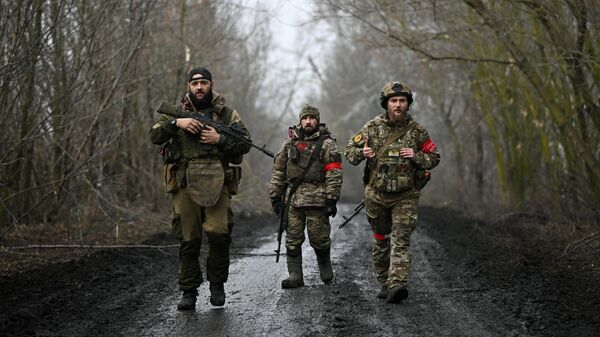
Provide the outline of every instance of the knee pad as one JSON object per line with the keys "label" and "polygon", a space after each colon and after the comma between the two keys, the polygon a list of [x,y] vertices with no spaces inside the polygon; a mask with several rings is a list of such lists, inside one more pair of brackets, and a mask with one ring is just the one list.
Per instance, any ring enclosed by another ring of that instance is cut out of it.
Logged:
{"label": "knee pad", "polygon": [[375,216],[368,214],[367,217],[368,221],[371,226],[372,230],[375,234],[382,235],[382,236],[390,234],[392,225],[391,217],[388,211],[383,214],[378,214]]}

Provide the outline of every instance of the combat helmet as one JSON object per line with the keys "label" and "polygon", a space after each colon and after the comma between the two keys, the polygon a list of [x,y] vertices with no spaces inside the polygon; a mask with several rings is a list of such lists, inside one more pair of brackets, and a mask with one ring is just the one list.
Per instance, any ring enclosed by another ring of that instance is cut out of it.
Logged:
{"label": "combat helmet", "polygon": [[320,113],[318,109],[314,106],[310,104],[304,104],[300,111],[299,118],[301,120],[306,116],[314,116],[319,122],[320,120]]}
{"label": "combat helmet", "polygon": [[387,103],[390,97],[397,96],[406,96],[409,106],[410,106],[413,101],[413,98],[411,90],[405,83],[398,81],[390,82],[385,84],[381,92],[380,97],[380,104],[383,109],[387,109]]}

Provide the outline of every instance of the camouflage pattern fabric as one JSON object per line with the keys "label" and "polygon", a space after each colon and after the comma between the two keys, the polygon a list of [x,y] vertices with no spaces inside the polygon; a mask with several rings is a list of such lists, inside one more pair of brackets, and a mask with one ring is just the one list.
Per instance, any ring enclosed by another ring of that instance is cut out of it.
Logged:
{"label": "camouflage pattern fabric", "polygon": [[305,104],[301,109],[300,113],[299,114],[299,119],[301,120],[306,116],[312,116],[316,118],[318,120],[320,120],[320,111],[314,106],[310,104]]}
{"label": "camouflage pattern fabric", "polygon": [[289,207],[288,227],[286,231],[286,237],[285,246],[287,251],[298,251],[305,240],[304,230],[306,226],[310,244],[315,250],[324,250],[329,249],[331,244],[330,236],[330,225],[329,218],[326,214],[325,209],[320,207]]}
{"label": "camouflage pattern fabric", "polygon": [[275,159],[270,183],[268,191],[271,198],[284,196],[293,179],[298,177],[304,169],[319,137],[323,134],[327,135],[318,158],[312,165],[301,184],[292,198],[291,205],[295,207],[324,207],[327,198],[339,200],[343,177],[341,166],[341,154],[334,139],[329,137],[329,132],[325,124],[320,124],[318,131],[307,137],[303,137],[298,126],[289,127],[289,137],[284,142]]}
{"label": "camouflage pattern fabric", "polygon": [[[388,286],[403,285],[407,283],[411,262],[409,250],[411,234],[416,226],[417,214],[416,210],[420,193],[414,185],[414,176],[416,169],[431,169],[439,163],[440,155],[435,145],[431,140],[426,130],[409,115],[401,122],[392,123],[385,113],[366,123],[361,129],[347,144],[344,155],[351,164],[357,165],[364,160],[363,149],[368,138],[368,144],[378,156],[367,161],[371,169],[370,176],[364,192],[366,215],[374,233],[372,241],[372,255],[378,282]],[[414,150],[415,156],[412,160],[400,158],[399,149],[408,147]],[[408,129],[402,136],[387,147],[383,148],[391,134],[398,133],[403,128]]]}
{"label": "camouflage pattern fabric", "polygon": [[321,150],[291,200],[286,200],[291,206],[289,210],[288,225],[286,232],[286,251],[291,252],[297,252],[304,241],[304,228],[307,227],[310,245],[316,249],[330,249],[330,225],[325,206],[327,199],[339,200],[343,177],[341,165],[341,154],[334,139],[331,138],[325,124],[320,124],[318,130],[312,135],[305,137],[298,126],[290,127],[288,135],[275,159],[269,190],[271,198],[281,198],[286,194],[294,179],[300,176],[307,165],[309,159],[316,147],[319,137],[325,136]]}
{"label": "camouflage pattern fabric", "polygon": [[387,235],[374,235],[372,242],[372,256],[378,282],[389,287],[396,285],[405,285],[408,280],[411,258],[409,249],[410,243],[410,236],[415,228],[417,219],[417,210],[418,198],[410,198],[381,204],[370,202],[367,207],[367,213],[372,223],[371,216],[375,214],[379,216],[386,213],[391,217],[391,227]]}

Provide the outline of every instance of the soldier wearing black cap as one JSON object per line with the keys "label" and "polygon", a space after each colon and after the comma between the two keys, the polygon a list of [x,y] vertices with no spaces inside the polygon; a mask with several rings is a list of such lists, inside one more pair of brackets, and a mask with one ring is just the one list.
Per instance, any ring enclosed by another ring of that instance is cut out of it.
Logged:
{"label": "soldier wearing black cap", "polygon": [[[232,225],[231,221],[230,200],[232,195],[236,194],[241,174],[241,167],[235,165],[241,164],[243,155],[250,151],[250,146],[224,135],[192,118],[175,118],[162,114],[150,130],[151,139],[153,143],[162,145],[166,191],[172,195],[173,199],[174,216],[172,222],[173,231],[180,242],[178,272],[179,286],[183,293],[182,299],[178,304],[178,310],[194,310],[198,289],[203,280],[198,258],[200,251],[203,231],[206,235],[209,246],[206,269],[207,278],[210,283],[210,304],[221,307],[225,302],[224,284],[228,279],[229,257]],[[205,68],[200,67],[190,70],[188,78],[188,91],[179,102],[183,111],[196,111],[224,124],[235,127],[249,135],[237,111],[225,105],[225,99],[213,90],[212,74]]]}

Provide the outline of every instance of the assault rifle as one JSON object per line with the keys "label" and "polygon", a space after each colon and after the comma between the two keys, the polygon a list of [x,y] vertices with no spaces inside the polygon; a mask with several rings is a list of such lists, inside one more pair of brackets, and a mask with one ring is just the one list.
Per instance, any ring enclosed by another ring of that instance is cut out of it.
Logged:
{"label": "assault rifle", "polygon": [[245,143],[257,149],[268,156],[274,158],[274,153],[266,149],[266,144],[261,147],[255,145],[243,131],[237,128],[228,126],[213,120],[207,116],[197,112],[187,112],[181,111],[180,107],[168,103],[163,100],[156,112],[178,118],[193,118],[195,119],[205,126],[209,126],[215,129],[218,133],[223,134],[232,138],[236,141]]}
{"label": "assault rifle", "polygon": [[354,213],[349,217],[343,216],[343,217],[345,221],[341,224],[340,223],[339,228],[342,228],[347,224],[357,215],[358,215],[365,206],[364,200],[354,208]]}
{"label": "assault rifle", "polygon": [[289,208],[284,205],[281,210],[279,216],[280,216],[280,220],[277,238],[278,243],[277,248],[275,251],[276,255],[276,263],[278,263],[280,256],[280,252],[282,237],[283,232],[287,229],[287,215]]}

